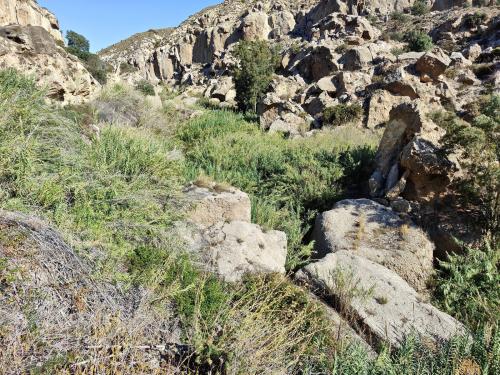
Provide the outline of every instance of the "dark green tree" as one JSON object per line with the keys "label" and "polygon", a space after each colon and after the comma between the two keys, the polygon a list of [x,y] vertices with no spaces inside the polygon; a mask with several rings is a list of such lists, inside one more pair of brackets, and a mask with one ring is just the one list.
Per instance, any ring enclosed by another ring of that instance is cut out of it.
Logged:
{"label": "dark green tree", "polygon": [[236,49],[235,55],[240,62],[234,71],[234,76],[237,95],[236,100],[241,111],[256,111],[257,103],[265,94],[271,82],[274,73],[277,67],[279,54],[276,48],[271,47],[269,43],[265,41],[241,41]]}
{"label": "dark green tree", "polygon": [[90,50],[90,44],[87,38],[86,38],[82,35],[70,30],[66,33],[67,44],[69,48],[73,48],[79,51],[88,53]]}

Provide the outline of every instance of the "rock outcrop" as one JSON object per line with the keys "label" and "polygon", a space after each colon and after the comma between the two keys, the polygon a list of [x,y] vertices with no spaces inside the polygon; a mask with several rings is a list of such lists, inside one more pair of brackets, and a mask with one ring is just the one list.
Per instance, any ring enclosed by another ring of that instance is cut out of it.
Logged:
{"label": "rock outcrop", "polygon": [[45,29],[57,41],[63,42],[64,41],[57,18],[50,12],[46,9],[37,4],[36,0],[0,0],[0,26],[5,26],[15,24],[23,26],[39,26]]}
{"label": "rock outcrop", "polygon": [[370,189],[373,197],[385,197],[392,201],[400,195],[406,199],[421,202],[430,202],[445,194],[450,183],[453,179],[457,166],[445,156],[438,152],[440,148],[439,142],[445,131],[431,121],[429,117],[431,110],[420,101],[414,101],[410,103],[404,103],[394,108],[390,114],[390,118],[378,149],[375,160],[376,168],[370,180]]}
{"label": "rock outcrop", "polygon": [[101,86],[76,57],[67,53],[63,48],[56,44],[55,39],[43,28],[39,26],[29,26],[12,25],[0,27],[0,68],[13,68],[34,76],[39,84],[47,88],[47,96],[53,100],[68,103],[79,103],[89,98]]}

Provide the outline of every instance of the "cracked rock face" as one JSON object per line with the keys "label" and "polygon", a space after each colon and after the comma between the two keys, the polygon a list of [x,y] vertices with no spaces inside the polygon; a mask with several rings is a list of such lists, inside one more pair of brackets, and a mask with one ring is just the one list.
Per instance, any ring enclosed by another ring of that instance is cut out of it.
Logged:
{"label": "cracked rock face", "polygon": [[64,41],[57,18],[50,12],[46,9],[40,6],[33,0],[22,1],[18,0],[0,0],[0,26],[4,26],[14,24],[18,24],[22,26],[39,26],[45,29],[56,41]]}
{"label": "cracked rock face", "polygon": [[67,53],[62,47],[58,46],[50,33],[40,26],[29,26],[12,25],[0,27],[0,68],[8,68],[12,67],[25,73],[34,75],[39,83],[46,86],[48,90],[47,95],[51,99],[67,103],[78,103],[87,99],[100,88],[100,84],[96,81],[77,58]]}

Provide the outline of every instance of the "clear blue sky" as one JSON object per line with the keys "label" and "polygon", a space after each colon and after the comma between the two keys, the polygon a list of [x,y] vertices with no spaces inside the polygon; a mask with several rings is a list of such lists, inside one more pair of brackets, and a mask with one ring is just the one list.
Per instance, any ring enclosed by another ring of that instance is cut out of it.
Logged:
{"label": "clear blue sky", "polygon": [[73,30],[87,37],[91,45],[91,50],[95,52],[121,40],[135,33],[145,31],[149,29],[176,26],[193,14],[208,6],[222,2],[222,0],[37,0],[40,5],[47,8],[55,14],[64,33],[68,30]]}

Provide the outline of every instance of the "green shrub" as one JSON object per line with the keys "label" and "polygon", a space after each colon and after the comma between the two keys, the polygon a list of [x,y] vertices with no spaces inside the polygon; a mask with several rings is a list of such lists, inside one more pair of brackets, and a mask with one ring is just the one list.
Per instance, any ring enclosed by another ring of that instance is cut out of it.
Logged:
{"label": "green shrub", "polygon": [[486,14],[477,12],[476,12],[472,14],[467,14],[464,18],[464,25],[468,28],[476,28],[480,26],[486,19],[487,18]]}
{"label": "green shrub", "polygon": [[470,123],[461,120],[450,114],[437,116],[436,121],[448,131],[443,139],[444,150],[449,153],[456,151],[461,151],[461,167],[465,170],[464,176],[456,181],[455,186],[460,194],[464,206],[477,212],[481,221],[481,226],[492,239],[493,243],[499,239],[500,231],[500,110],[500,95],[493,95],[477,101],[478,113]]}
{"label": "green shrub", "polygon": [[256,107],[258,102],[264,95],[270,84],[278,62],[278,50],[265,41],[241,41],[238,45],[235,51],[235,55],[239,62],[234,71],[235,88],[237,93],[236,100],[241,111],[251,111],[256,112]]}
{"label": "green shrub", "polygon": [[347,124],[348,123],[354,122],[361,118],[363,114],[363,108],[358,104],[352,104],[348,105],[344,104],[340,104],[333,107],[329,107],[325,109],[323,116],[324,123],[328,125],[338,126]]}
{"label": "green shrub", "polygon": [[432,39],[428,34],[422,31],[417,31],[413,30],[405,34],[405,40],[408,44],[408,48],[412,51],[419,52],[424,52],[429,50],[433,48],[433,44]]}
{"label": "green shrub", "polygon": [[89,41],[83,36],[73,31],[68,31],[66,37],[68,41],[68,47],[66,48],[67,52],[79,58],[85,67],[89,72],[99,83],[104,84],[107,82],[107,75],[109,68],[108,64],[101,60],[99,56],[90,52],[89,53],[90,46]]}
{"label": "green shrub", "polygon": [[83,52],[89,52],[90,48],[90,44],[87,38],[86,38],[82,35],[70,30],[69,29],[66,34],[67,43],[68,47],[74,50],[80,51]]}
{"label": "green shrub", "polygon": [[404,23],[409,21],[410,19],[410,18],[407,14],[400,12],[393,12],[391,15],[391,19],[398,22],[399,23]]}
{"label": "green shrub", "polygon": [[490,325],[497,326],[500,318],[500,279],[500,247],[494,247],[487,245],[482,249],[467,248],[465,255],[449,255],[447,261],[441,261],[437,282],[435,297],[437,302],[442,309],[468,325],[472,329],[477,329],[484,325]]}
{"label": "green shrub", "polygon": [[412,7],[411,8],[411,14],[419,16],[429,13],[430,9],[426,0],[416,0]]}
{"label": "green shrub", "polygon": [[215,111],[191,121],[179,129],[178,138],[183,143],[186,154],[186,177],[193,181],[201,174],[207,175],[219,182],[226,182],[243,190],[251,195],[253,203],[252,211],[253,221],[269,229],[283,230],[287,233],[289,248],[287,264],[288,269],[292,269],[308,258],[311,248],[303,243],[306,234],[309,230],[316,211],[328,209],[330,204],[341,197],[348,185],[354,184],[366,174],[364,169],[373,155],[376,139],[368,139],[354,130],[344,133],[331,134],[299,140],[288,140],[277,134],[267,134],[260,130],[256,124],[247,122],[243,116],[229,112]]}
{"label": "green shrub", "polygon": [[122,62],[120,65],[120,73],[123,74],[136,72],[138,69],[133,65],[127,62]]}
{"label": "green shrub", "polygon": [[[7,116],[0,118],[0,207],[5,209],[35,212],[48,218],[64,233],[79,233],[79,245],[85,247],[86,241],[105,250],[106,258],[101,266],[108,268],[107,277],[128,278],[121,267],[126,255],[137,247],[152,242],[167,249],[172,244],[167,229],[178,213],[170,199],[180,188],[180,169],[177,162],[169,161],[166,156],[172,147],[167,141],[150,136],[146,129],[103,127],[98,140],[87,142],[89,136],[87,126],[88,108],[73,107],[61,113],[49,107],[44,101],[44,92],[37,88],[33,80],[20,75],[12,70],[0,71],[0,109]],[[74,114],[81,110],[85,111],[82,117]]]}
{"label": "green shrub", "polygon": [[145,80],[141,80],[135,85],[135,89],[139,91],[145,95],[146,96],[155,96],[155,91],[154,87],[149,81]]}

